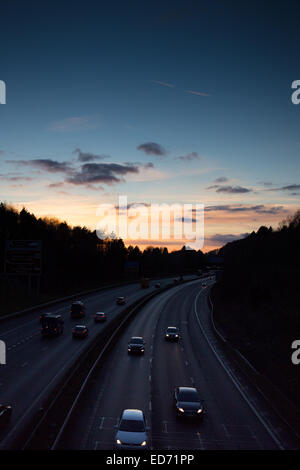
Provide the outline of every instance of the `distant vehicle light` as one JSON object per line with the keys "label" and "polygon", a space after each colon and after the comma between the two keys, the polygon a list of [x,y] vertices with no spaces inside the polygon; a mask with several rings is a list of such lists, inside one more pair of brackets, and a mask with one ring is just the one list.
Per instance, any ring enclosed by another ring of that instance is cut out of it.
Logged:
{"label": "distant vehicle light", "polygon": [[144,440],[141,444],[141,446],[146,446],[147,442],[145,441]]}
{"label": "distant vehicle light", "polygon": [[198,409],[197,412],[198,414],[202,413],[203,410],[202,409]]}
{"label": "distant vehicle light", "polygon": [[183,413],[184,413],[184,409],[182,408],[178,408],[179,411]]}

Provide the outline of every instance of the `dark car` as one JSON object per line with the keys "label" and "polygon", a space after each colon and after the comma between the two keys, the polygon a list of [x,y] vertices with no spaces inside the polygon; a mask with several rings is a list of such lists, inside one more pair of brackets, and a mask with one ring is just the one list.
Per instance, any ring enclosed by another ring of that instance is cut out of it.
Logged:
{"label": "dark car", "polygon": [[127,302],[126,301],[125,297],[117,297],[116,302],[117,305],[123,305]]}
{"label": "dark car", "polygon": [[46,317],[53,314],[51,313],[42,313],[39,318],[41,324],[43,320],[45,318],[48,318]]}
{"label": "dark car", "polygon": [[4,426],[9,422],[12,410],[12,408],[10,405],[6,405],[0,404],[0,427]]}
{"label": "dark car", "polygon": [[178,341],[179,339],[179,329],[176,327],[168,327],[166,330],[165,335],[165,339],[169,341]]}
{"label": "dark car", "polygon": [[160,288],[161,286],[161,284],[160,283],[156,283],[155,286],[155,288]]}
{"label": "dark car", "polygon": [[208,285],[206,283],[202,283],[202,287],[204,288]]}
{"label": "dark car", "polygon": [[61,315],[47,313],[49,314],[44,315],[41,320],[41,334],[44,336],[55,336],[63,333],[64,329],[64,321]]}
{"label": "dark car", "polygon": [[128,353],[139,354],[143,354],[145,350],[145,343],[143,338],[141,337],[132,337],[129,342],[128,345]]}
{"label": "dark car", "polygon": [[174,393],[174,398],[177,416],[186,417],[194,417],[203,418],[203,406],[200,400],[199,394],[196,388],[188,387],[176,387]]}
{"label": "dark car", "polygon": [[88,329],[87,326],[83,325],[77,325],[72,329],[72,333],[73,337],[82,338],[87,337],[88,333]]}
{"label": "dark car", "polygon": [[71,303],[70,314],[71,318],[80,318],[84,317],[85,313],[85,306],[83,302],[81,301],[75,301]]}
{"label": "dark car", "polygon": [[96,312],[94,315],[94,321],[97,322],[101,322],[106,321],[106,314],[103,312]]}

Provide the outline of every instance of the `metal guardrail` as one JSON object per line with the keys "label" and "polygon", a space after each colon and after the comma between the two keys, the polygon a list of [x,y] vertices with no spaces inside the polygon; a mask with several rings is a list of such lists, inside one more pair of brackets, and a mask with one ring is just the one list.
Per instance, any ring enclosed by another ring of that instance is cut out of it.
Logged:
{"label": "metal guardrail", "polygon": [[[173,283],[146,295],[121,311],[118,316],[113,319],[102,332],[94,338],[82,355],[79,363],[78,360],[75,368],[72,364],[58,385],[50,393],[45,407],[41,416],[35,416],[27,428],[22,430],[15,448],[28,449],[56,449],[67,425],[78,403],[80,397],[101,360],[103,356],[109,349],[118,336],[127,324],[144,305],[155,296],[173,287],[179,286]],[[60,409],[66,413],[58,427],[51,413],[55,415],[55,411]],[[190,280],[183,280],[179,285],[192,281]],[[59,405],[60,400],[63,406]],[[73,392],[76,387],[76,393]]]}
{"label": "metal guardrail", "polygon": [[84,291],[74,294],[60,298],[57,298],[41,304],[37,304],[22,310],[5,315],[0,317],[0,322],[6,320],[27,314],[39,309],[48,307],[67,300],[71,300],[79,297],[102,291],[103,290],[110,289],[131,284],[138,283],[138,279],[133,281],[127,281],[124,283],[117,283],[104,286]]}
{"label": "metal guardrail", "polygon": [[266,377],[259,372],[240,351],[232,346],[229,340],[222,335],[219,330],[214,317],[214,306],[209,293],[209,300],[211,307],[211,322],[216,336],[220,339],[231,356],[241,368],[258,391],[268,403],[274,411],[280,418],[291,430],[300,441],[300,411],[281,390]]}
{"label": "metal guardrail", "polygon": [[[50,300],[44,303],[40,304],[33,305],[25,309],[5,315],[0,315],[0,322],[6,320],[27,314],[46,307],[51,306],[64,301],[69,300],[75,299],[79,297],[102,291],[103,290],[111,289],[128,285],[133,284],[138,284],[140,281],[140,279],[136,279],[134,280],[114,283],[83,291],[63,297]],[[176,275],[169,274],[167,275],[155,276],[151,278],[151,281],[155,281],[157,279],[167,279],[172,278]],[[192,275],[191,273],[187,275]]]}

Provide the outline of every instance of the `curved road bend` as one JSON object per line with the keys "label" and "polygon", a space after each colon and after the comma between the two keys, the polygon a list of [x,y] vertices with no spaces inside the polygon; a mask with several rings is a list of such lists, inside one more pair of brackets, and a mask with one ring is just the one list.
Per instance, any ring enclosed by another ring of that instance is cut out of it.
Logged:
{"label": "curved road bend", "polygon": [[[86,305],[86,316],[81,319],[71,319],[69,313],[71,301],[65,301],[54,306],[18,317],[6,320],[0,323],[0,339],[5,341],[7,350],[6,365],[2,365],[0,371],[0,403],[11,404],[13,408],[10,424],[0,435],[0,448],[4,448],[12,442],[19,426],[34,412],[40,407],[47,392],[55,383],[72,362],[81,352],[88,342],[105,326],[101,323],[95,324],[93,318],[94,311],[105,311],[109,319],[114,317],[124,306],[115,305],[115,297],[124,295],[127,300],[127,305],[155,289],[154,285],[156,281],[151,281],[149,289],[141,289],[137,283],[114,288],[87,295],[82,297]],[[61,314],[65,320],[64,333],[56,338],[41,338],[39,318],[40,313],[46,311]],[[89,337],[82,341],[73,339],[71,333],[72,327],[77,324],[86,324],[89,328]],[[160,279],[161,287],[170,283],[170,279]]]}
{"label": "curved road bend", "polygon": [[[296,448],[294,440],[263,399],[247,380],[229,360],[212,332],[208,302],[209,286],[202,288],[201,281],[196,281],[165,292],[148,302],[128,326],[107,358],[97,377],[81,398],[80,407],[71,419],[63,448],[72,449],[113,449],[115,426],[123,409],[128,408],[137,408],[144,410],[150,429],[151,445],[154,450],[171,449],[179,450],[184,449],[273,449]],[[176,420],[173,402],[173,391],[175,386],[196,386],[204,402],[205,412],[203,422]],[[135,357],[127,354],[127,344],[129,337],[141,334],[146,341],[145,356]],[[169,326],[178,326],[182,337],[179,343],[167,343],[164,338],[164,331]]]}

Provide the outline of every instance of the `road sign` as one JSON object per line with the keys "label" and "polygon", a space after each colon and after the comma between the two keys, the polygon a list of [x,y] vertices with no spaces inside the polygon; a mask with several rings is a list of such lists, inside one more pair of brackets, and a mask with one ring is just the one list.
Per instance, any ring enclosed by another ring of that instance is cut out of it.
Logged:
{"label": "road sign", "polygon": [[5,263],[4,270],[6,274],[27,275],[41,275],[41,254],[42,242],[39,240],[6,240]]}

